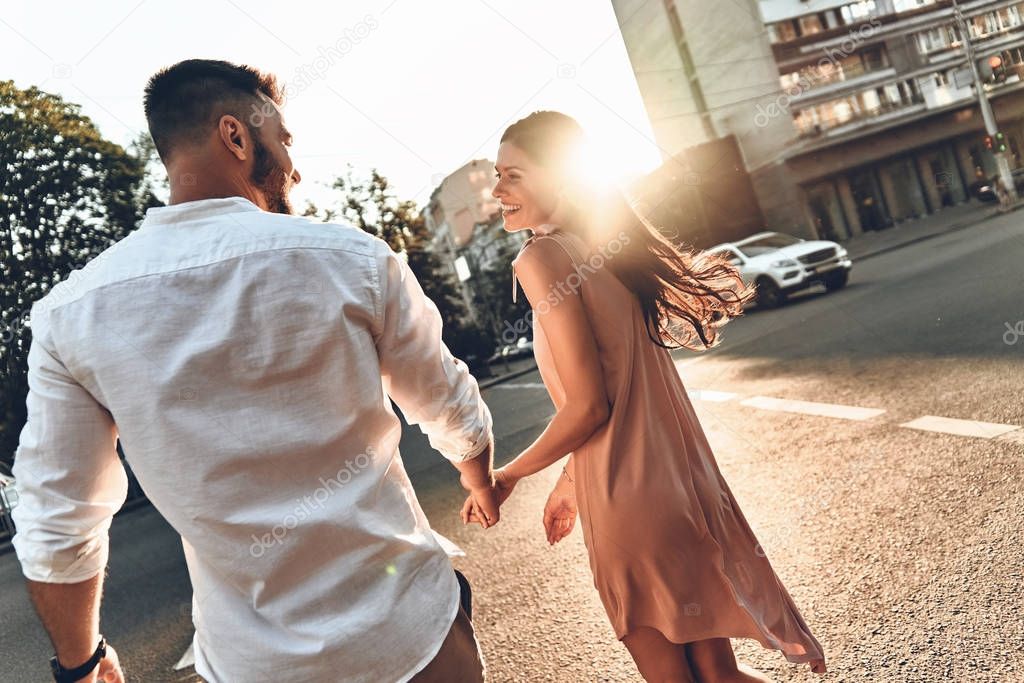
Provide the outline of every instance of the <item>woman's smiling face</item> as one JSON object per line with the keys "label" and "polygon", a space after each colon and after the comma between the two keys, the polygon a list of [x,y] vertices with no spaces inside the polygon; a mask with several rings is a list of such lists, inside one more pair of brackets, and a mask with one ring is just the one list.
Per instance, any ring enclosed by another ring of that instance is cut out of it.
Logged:
{"label": "woman's smiling face", "polygon": [[505,229],[511,232],[550,223],[558,205],[559,188],[556,181],[549,172],[529,158],[523,150],[510,142],[503,142],[499,147],[495,166],[497,182],[491,194],[500,201]]}

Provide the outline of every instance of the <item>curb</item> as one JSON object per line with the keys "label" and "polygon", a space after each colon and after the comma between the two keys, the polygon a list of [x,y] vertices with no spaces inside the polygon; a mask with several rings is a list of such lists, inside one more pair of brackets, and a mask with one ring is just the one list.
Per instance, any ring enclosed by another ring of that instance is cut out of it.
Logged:
{"label": "curb", "polygon": [[480,390],[485,389],[495,385],[500,384],[508,380],[513,379],[537,370],[537,366],[535,362],[529,367],[519,370],[494,378],[489,379],[478,383]]}
{"label": "curb", "polygon": [[[903,242],[881,247],[873,251],[868,251],[862,254],[850,257],[856,262],[862,260],[900,249],[904,247],[912,245],[978,225],[987,221],[993,218],[1004,214],[998,211],[994,211],[976,220],[962,223],[957,223],[944,230],[914,238],[909,239]],[[1014,211],[1021,207],[1015,207],[1010,211]]]}

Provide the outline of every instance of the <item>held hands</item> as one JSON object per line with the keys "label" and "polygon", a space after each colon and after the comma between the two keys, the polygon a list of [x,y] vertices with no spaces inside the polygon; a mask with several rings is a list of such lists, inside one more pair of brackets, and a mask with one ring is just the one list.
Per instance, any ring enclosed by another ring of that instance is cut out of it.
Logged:
{"label": "held hands", "polygon": [[470,492],[460,512],[463,523],[477,522],[485,529],[496,524],[500,520],[499,505],[496,494],[494,476],[492,472],[487,481],[470,481],[464,473],[460,478],[461,485]]}
{"label": "held hands", "polygon": [[112,646],[108,643],[106,646],[106,654],[93,671],[78,683],[125,683],[125,679],[120,665],[118,655]]}
{"label": "held hands", "polygon": [[[470,490],[470,494],[463,506],[461,513],[463,524],[478,523],[485,529],[496,524],[499,518],[499,507],[511,494],[518,480],[511,476],[501,467],[493,472],[492,487],[487,489]],[[482,500],[493,506],[493,511],[483,504]]]}
{"label": "held hands", "polygon": [[549,544],[553,545],[569,535],[573,529],[578,515],[574,486],[566,477],[560,476],[545,505],[543,523]]}

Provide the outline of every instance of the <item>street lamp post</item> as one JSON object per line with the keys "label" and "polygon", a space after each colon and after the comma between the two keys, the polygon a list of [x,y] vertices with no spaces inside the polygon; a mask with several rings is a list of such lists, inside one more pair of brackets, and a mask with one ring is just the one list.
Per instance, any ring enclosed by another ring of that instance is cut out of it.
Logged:
{"label": "street lamp post", "polygon": [[[969,29],[958,4],[956,0],[952,0],[952,5],[962,37],[968,62],[972,75],[978,100],[987,134],[994,139],[999,134],[993,112],[983,85],[981,81]],[[1006,191],[1011,204],[1016,202],[1018,197],[1007,157],[1004,151],[997,146],[992,150],[996,163],[999,178]]]}

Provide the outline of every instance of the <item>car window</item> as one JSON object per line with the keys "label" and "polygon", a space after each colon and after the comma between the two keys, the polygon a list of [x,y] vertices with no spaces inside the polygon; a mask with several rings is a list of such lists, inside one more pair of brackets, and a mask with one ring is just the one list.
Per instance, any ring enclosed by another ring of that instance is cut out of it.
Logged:
{"label": "car window", "polygon": [[782,233],[774,233],[743,244],[738,248],[745,256],[752,257],[771,252],[781,248],[800,243],[804,240]]}

